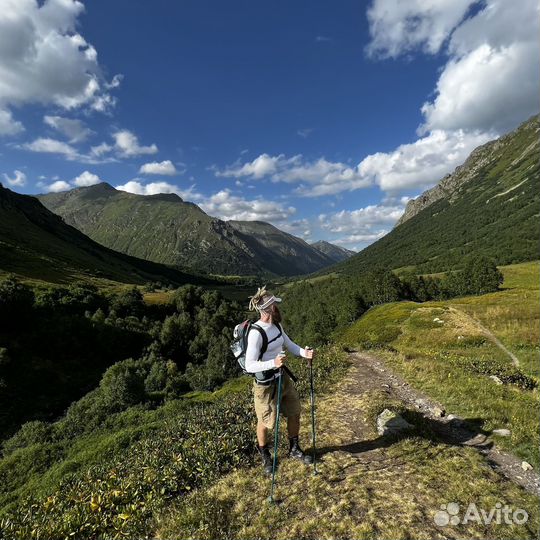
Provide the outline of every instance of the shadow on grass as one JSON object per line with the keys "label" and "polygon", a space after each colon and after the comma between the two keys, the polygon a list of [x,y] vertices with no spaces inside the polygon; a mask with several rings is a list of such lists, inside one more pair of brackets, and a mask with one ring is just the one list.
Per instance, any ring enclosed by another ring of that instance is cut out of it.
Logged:
{"label": "shadow on grass", "polygon": [[442,443],[457,446],[469,446],[488,451],[493,445],[493,441],[488,441],[486,437],[492,433],[483,429],[484,420],[480,418],[443,420],[438,420],[426,417],[422,413],[412,410],[405,410],[402,415],[406,421],[413,425],[412,429],[396,434],[382,435],[374,439],[363,440],[340,445],[329,446],[318,448],[316,453],[319,460],[326,454],[333,452],[342,451],[355,455],[381,448],[386,448],[405,438],[418,436],[435,443]]}

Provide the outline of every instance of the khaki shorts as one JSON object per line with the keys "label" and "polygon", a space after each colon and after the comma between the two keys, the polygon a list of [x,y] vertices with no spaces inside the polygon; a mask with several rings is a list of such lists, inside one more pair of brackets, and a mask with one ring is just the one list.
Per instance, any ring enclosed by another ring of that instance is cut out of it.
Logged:
{"label": "khaki shorts", "polygon": [[[257,418],[266,428],[271,429],[275,426],[277,407],[278,379],[275,383],[267,386],[260,385],[255,382],[253,388],[255,407]],[[282,396],[280,409],[280,413],[287,418],[289,417],[300,416],[301,408],[298,392],[288,374],[283,373]]]}

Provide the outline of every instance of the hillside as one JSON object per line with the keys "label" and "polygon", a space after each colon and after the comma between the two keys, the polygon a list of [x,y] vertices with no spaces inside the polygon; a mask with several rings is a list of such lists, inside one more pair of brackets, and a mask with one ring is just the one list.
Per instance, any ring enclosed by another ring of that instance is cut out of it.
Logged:
{"label": "hillside", "polygon": [[475,150],[463,165],[433,188],[409,204],[401,221],[391,232],[356,255],[326,271],[355,274],[379,267],[394,269],[415,266],[419,272],[438,272],[461,266],[464,258],[470,255],[483,255],[491,257],[498,265],[537,259],[538,253],[540,202],[539,117],[535,116],[512,132]]}
{"label": "hillside", "polygon": [[286,276],[315,271],[331,264],[332,260],[324,256],[301,240],[280,231],[266,223],[256,222],[234,226],[234,222],[226,222],[208,215],[196,205],[182,200],[179,196],[172,194],[163,194],[144,196],[117,190],[105,182],[94,186],[79,188],[64,192],[38,196],[42,203],[50,210],[63,217],[67,223],[75,227],[94,240],[112,249],[137,257],[165,264],[184,266],[198,271],[224,275],[238,275],[269,274]]}
{"label": "hillside", "polygon": [[340,262],[349,258],[357,253],[355,252],[325,241],[321,240],[311,244],[311,246],[330,257],[335,262]]}
{"label": "hillside", "polygon": [[[294,275],[311,273],[314,268],[324,268],[334,263],[333,259],[311,246],[301,239],[282,231],[270,224],[258,221],[229,221],[228,223],[237,231],[256,256],[270,271],[279,275]],[[283,274],[286,268],[287,273]]]}
{"label": "hillside", "polygon": [[13,273],[21,277],[56,283],[71,283],[76,279],[100,278],[124,283],[141,284],[150,281],[170,282],[174,284],[193,283],[200,284],[212,281],[159,264],[118,253],[93,241],[46,208],[34,197],[15,193],[0,184],[0,271]]}

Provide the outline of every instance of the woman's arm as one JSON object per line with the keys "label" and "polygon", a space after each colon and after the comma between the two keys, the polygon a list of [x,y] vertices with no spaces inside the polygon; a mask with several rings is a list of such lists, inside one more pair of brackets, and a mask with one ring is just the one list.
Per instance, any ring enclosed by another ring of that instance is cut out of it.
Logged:
{"label": "woman's arm", "polygon": [[274,358],[263,362],[258,360],[262,346],[263,341],[260,332],[254,328],[249,331],[248,337],[245,361],[245,370],[249,373],[255,373],[275,368]]}
{"label": "woman's arm", "polygon": [[282,334],[284,341],[285,346],[292,354],[296,356],[300,356],[306,358],[306,351],[298,345],[291,340],[282,328]]}

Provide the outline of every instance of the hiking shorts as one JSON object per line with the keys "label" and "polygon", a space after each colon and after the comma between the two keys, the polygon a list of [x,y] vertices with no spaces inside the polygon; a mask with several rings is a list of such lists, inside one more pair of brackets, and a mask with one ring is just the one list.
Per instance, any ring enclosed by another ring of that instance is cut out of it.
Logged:
{"label": "hiking shorts", "polygon": [[[275,383],[267,386],[260,385],[255,382],[253,388],[255,407],[257,418],[266,428],[271,429],[275,426],[277,407],[278,379]],[[301,409],[299,396],[293,382],[287,373],[283,373],[282,392],[280,411],[283,416],[287,418],[300,415]]]}

